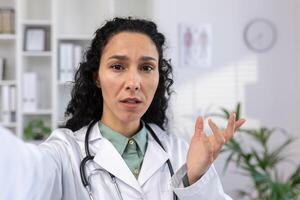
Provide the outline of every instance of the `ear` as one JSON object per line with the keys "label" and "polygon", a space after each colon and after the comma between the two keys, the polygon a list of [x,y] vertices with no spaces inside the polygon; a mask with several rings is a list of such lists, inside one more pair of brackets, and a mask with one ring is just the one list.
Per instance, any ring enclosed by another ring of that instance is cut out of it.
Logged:
{"label": "ear", "polygon": [[96,86],[99,88],[101,88],[100,81],[98,79],[94,82],[96,82]]}
{"label": "ear", "polygon": [[101,88],[100,81],[97,73],[93,73],[93,80],[94,80],[97,87],[100,88]]}

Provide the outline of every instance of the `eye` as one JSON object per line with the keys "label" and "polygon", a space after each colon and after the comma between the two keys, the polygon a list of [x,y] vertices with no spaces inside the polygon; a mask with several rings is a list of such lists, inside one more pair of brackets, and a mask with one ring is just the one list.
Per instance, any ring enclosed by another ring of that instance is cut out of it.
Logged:
{"label": "eye", "polygon": [[116,71],[120,71],[125,69],[124,68],[121,64],[114,64],[109,67]]}
{"label": "eye", "polygon": [[154,66],[153,66],[149,64],[146,64],[141,66],[141,70],[146,72],[150,72],[154,70]]}

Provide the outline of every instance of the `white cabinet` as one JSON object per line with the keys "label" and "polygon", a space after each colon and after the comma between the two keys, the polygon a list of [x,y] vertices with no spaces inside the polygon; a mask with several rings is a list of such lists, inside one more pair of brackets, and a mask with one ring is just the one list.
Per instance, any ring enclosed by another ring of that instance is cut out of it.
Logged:
{"label": "white cabinet", "polygon": [[[20,137],[23,137],[24,129],[31,120],[36,119],[42,119],[46,125],[52,129],[56,128],[65,121],[64,114],[67,104],[70,99],[70,94],[72,87],[72,83],[68,74],[67,79],[64,75],[65,65],[73,73],[78,65],[78,56],[76,56],[72,59],[64,59],[66,55],[76,55],[80,52],[84,52],[89,45],[94,33],[98,27],[104,24],[105,20],[110,19],[116,16],[131,16],[151,18],[151,0],[90,0],[86,1],[80,0],[1,0],[0,7],[11,8],[15,9],[15,34],[0,34],[0,58],[5,58],[6,62],[6,67],[4,80],[0,80],[0,100],[4,99],[1,88],[15,87],[16,97],[15,121],[7,122],[3,123],[3,103],[0,103],[0,124],[9,128]],[[73,78],[74,74],[70,76]]]}
{"label": "white cabinet", "polygon": [[18,87],[16,70],[17,72],[17,58],[16,60],[17,39],[16,32],[17,32],[15,23],[16,19],[16,1],[1,0],[0,5],[0,114],[0,125],[4,126],[10,129],[14,132],[17,132],[18,123],[17,112],[18,112],[17,105],[17,91]]}

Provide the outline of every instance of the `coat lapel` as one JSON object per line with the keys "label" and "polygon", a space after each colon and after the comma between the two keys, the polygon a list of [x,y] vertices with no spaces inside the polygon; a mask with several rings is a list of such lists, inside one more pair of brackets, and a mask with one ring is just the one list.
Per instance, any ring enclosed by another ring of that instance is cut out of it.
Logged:
{"label": "coat lapel", "polygon": [[104,169],[112,174],[133,188],[140,192],[142,192],[141,186],[140,185],[132,173],[119,153],[111,143],[107,139],[103,138],[101,134],[97,125],[93,128],[90,141],[91,150],[95,152],[94,162],[95,162]]}
{"label": "coat lapel", "polygon": [[[101,135],[97,124],[92,128],[89,141],[91,154],[95,155],[94,162],[133,188],[142,194],[142,190],[141,186],[156,173],[156,171],[162,167],[166,162],[169,158],[169,156],[159,145],[149,133],[148,142],[147,148],[139,176],[137,181],[136,179],[130,170],[121,156],[112,144]],[[84,138],[82,135],[82,142],[84,142]]]}
{"label": "coat lapel", "polygon": [[139,175],[138,180],[140,184],[141,185],[142,185],[151,177],[152,177],[155,172],[164,165],[169,158],[168,154],[163,150],[150,134],[148,134],[148,144],[146,152],[144,158],[140,174]]}

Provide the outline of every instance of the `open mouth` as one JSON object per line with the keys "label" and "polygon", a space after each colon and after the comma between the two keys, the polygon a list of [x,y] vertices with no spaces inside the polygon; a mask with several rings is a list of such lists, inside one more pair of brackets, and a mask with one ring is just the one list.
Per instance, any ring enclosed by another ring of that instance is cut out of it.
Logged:
{"label": "open mouth", "polygon": [[121,103],[134,104],[138,104],[142,102],[142,101],[136,98],[127,98],[125,99],[124,99],[120,101]]}

